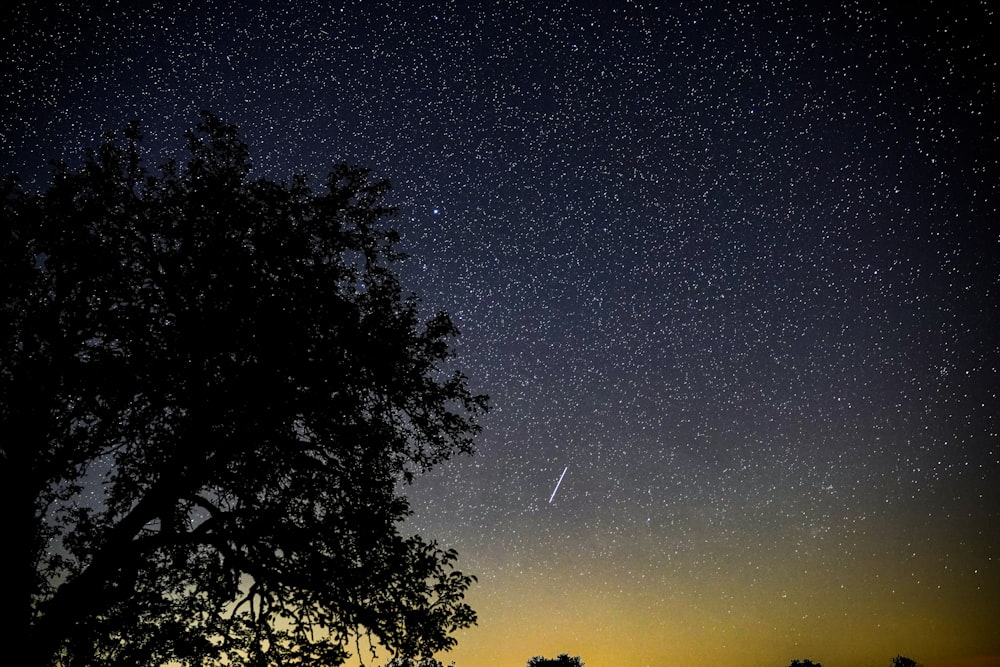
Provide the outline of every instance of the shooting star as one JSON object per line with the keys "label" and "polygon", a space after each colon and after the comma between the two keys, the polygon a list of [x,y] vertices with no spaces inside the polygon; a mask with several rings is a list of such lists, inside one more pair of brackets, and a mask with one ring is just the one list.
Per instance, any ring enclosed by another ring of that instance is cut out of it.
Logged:
{"label": "shooting star", "polygon": [[552,502],[566,473],[568,469],[568,465],[564,470],[557,483],[550,497],[549,503]]}

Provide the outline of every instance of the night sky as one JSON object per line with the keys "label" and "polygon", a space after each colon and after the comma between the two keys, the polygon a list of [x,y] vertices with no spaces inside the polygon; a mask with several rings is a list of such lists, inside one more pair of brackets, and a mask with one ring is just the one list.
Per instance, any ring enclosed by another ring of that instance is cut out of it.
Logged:
{"label": "night sky", "polygon": [[407,260],[400,272],[428,309],[451,311],[462,332],[456,362],[493,401],[476,455],[453,460],[418,480],[410,492],[416,512],[407,528],[459,550],[461,569],[480,578],[468,597],[481,619],[441,661],[463,667],[520,667],[533,655],[577,654],[591,667],[783,667],[797,657],[834,667],[886,667],[897,653],[932,667],[1000,666],[1000,404],[998,389],[1000,277],[997,17],[992,2],[835,2],[685,3],[233,2],[201,0],[180,2],[34,3],[3,12],[2,171],[17,170],[28,188],[45,185],[49,158],[78,158],[106,132],[140,118],[153,165],[175,155],[202,108],[240,126],[258,176],[324,175],[335,161],[362,164],[391,181]]}

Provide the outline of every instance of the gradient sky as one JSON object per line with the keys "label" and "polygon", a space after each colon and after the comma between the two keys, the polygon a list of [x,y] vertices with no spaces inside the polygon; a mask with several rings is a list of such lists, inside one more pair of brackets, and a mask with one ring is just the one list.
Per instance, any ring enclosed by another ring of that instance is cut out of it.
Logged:
{"label": "gradient sky", "polygon": [[457,362],[494,403],[477,454],[442,466],[414,484],[412,529],[460,550],[460,568],[480,578],[469,596],[481,619],[442,660],[463,667],[520,667],[533,655],[577,654],[591,667],[784,667],[795,657],[834,667],[885,667],[899,653],[931,667],[1000,666],[1000,404],[997,393],[1000,291],[997,11],[991,2],[880,2],[265,2],[186,0],[179,2],[19,3],[2,24],[2,171],[18,170],[27,186],[45,184],[46,159],[73,157],[134,117],[143,121],[153,165],[172,154],[204,108],[241,127],[259,176],[323,175],[335,161],[359,163],[392,180],[405,251],[404,278],[430,309],[447,308],[463,330]]}

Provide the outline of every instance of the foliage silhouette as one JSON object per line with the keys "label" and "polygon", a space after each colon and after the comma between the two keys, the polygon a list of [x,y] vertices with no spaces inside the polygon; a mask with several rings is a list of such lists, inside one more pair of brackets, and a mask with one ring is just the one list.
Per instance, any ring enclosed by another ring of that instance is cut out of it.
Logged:
{"label": "foliage silhouette", "polygon": [[138,125],[107,139],[76,171],[59,164],[45,193],[25,194],[12,177],[4,182],[0,244],[0,337],[0,504],[7,514],[7,592],[1,624],[5,646],[29,646],[28,665],[280,664],[335,665],[373,640],[400,656],[427,656],[454,646],[453,631],[475,624],[477,615],[462,599],[473,578],[454,569],[456,553],[397,530],[409,510],[400,482],[457,453],[471,452],[486,398],[472,393],[464,376],[444,369],[455,329],[444,312],[421,324],[416,297],[405,297],[391,265],[402,257],[384,220],[394,211],[383,203],[388,187],[357,167],[335,166],[320,193],[303,176],[283,183],[249,178],[249,153],[234,127],[206,113],[196,131],[187,134],[190,157],[182,167],[170,162],[153,175],[143,168]]}
{"label": "foliage silhouette", "polygon": [[[428,657],[420,659],[416,659],[408,657],[396,657],[386,663],[385,667],[445,667],[441,662],[433,658]],[[455,663],[451,662],[449,667],[455,667]]]}
{"label": "foliage silhouette", "polygon": [[556,658],[547,658],[540,656],[535,656],[529,659],[527,663],[527,667],[584,667],[585,663],[581,661],[580,656],[571,657],[566,653],[558,655]]}
{"label": "foliage silhouette", "polygon": [[788,667],[822,667],[821,663],[815,663],[808,659],[801,660],[793,659]]}
{"label": "foliage silhouette", "polygon": [[919,667],[918,663],[914,660],[908,657],[900,655],[896,655],[891,662],[891,667]]}

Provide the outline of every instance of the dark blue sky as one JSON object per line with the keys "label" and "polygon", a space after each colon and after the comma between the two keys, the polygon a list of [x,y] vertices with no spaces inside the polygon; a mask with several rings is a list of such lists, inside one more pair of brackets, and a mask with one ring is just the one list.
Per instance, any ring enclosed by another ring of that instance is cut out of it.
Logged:
{"label": "dark blue sky", "polygon": [[[73,158],[135,117],[143,122],[153,164],[175,153],[204,108],[240,126],[259,176],[322,175],[336,161],[360,163],[392,181],[408,260],[400,270],[430,309],[449,309],[463,329],[457,362],[495,403],[476,456],[443,466],[416,485],[414,527],[460,549],[463,568],[481,576],[473,598],[482,623],[459,638],[458,667],[520,664],[533,654],[568,651],[593,664],[783,664],[803,651],[833,667],[878,663],[905,651],[932,667],[1000,653],[1000,643],[981,619],[1000,616],[1000,428],[998,424],[998,108],[995,10],[986,2],[701,3],[112,2],[96,11],[75,3],[18,3],[3,27],[2,167],[41,187],[48,158]],[[562,469],[569,469],[554,503],[547,502]]]}

